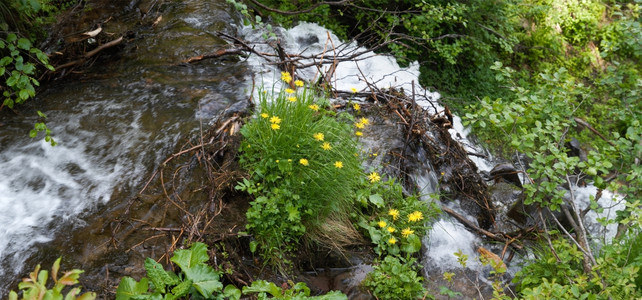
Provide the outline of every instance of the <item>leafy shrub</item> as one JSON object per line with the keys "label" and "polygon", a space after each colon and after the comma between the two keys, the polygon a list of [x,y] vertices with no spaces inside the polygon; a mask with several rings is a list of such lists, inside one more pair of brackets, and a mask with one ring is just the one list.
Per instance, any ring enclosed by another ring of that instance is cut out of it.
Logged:
{"label": "leafy shrub", "polygon": [[309,297],[310,290],[305,283],[296,283],[290,282],[293,288],[287,289],[278,286],[273,283],[262,280],[255,281],[249,286],[243,287],[242,291],[232,285],[227,285],[223,290],[223,285],[220,280],[220,273],[205,263],[209,260],[206,244],[200,243],[194,243],[188,250],[176,250],[171,259],[182,271],[178,275],[164,269],[162,265],[150,258],[145,259],[145,267],[148,277],[144,277],[138,282],[130,277],[123,277],[116,291],[116,300],[138,299],[201,299],[240,299],[242,294],[249,295],[258,293],[258,299],[268,299],[268,293],[273,299],[300,300],[306,299],[329,300],[343,300],[348,298],[338,291],[333,291],[321,296]]}
{"label": "leafy shrub", "polygon": [[434,202],[428,203],[422,201],[416,196],[404,197],[401,185],[391,180],[381,183],[374,183],[359,191],[360,198],[364,198],[364,191],[371,205],[376,206],[374,216],[369,219],[361,217],[359,221],[359,226],[367,231],[372,243],[376,245],[374,251],[381,256],[389,255],[400,256],[404,253],[408,256],[421,250],[421,239],[430,229],[429,223],[441,212]]}
{"label": "leafy shrub", "polygon": [[358,156],[357,145],[351,125],[341,122],[325,109],[325,102],[317,99],[312,90],[301,88],[297,91],[287,89],[276,95],[272,102],[266,93],[260,93],[259,109],[254,116],[241,130],[244,140],[241,146],[241,163],[250,172],[250,178],[238,184],[237,189],[246,191],[256,197],[252,202],[247,214],[248,223],[247,228],[259,243],[265,258],[283,260],[287,258],[283,255],[296,249],[300,238],[306,231],[306,227],[315,227],[330,214],[343,216],[342,219],[347,220],[350,212],[354,210],[354,190],[359,178],[364,177]]}
{"label": "leafy shrub", "polygon": [[419,269],[415,264],[415,260],[411,259],[407,261],[393,256],[386,256],[378,265],[374,266],[374,270],[366,277],[364,284],[373,294],[378,299],[418,299],[426,296],[430,299],[435,299],[428,294],[421,283],[423,278],[417,275]]}
{"label": "leafy shrub", "polygon": [[[78,283],[78,278],[84,271],[76,269],[66,272],[58,279],[58,273],[60,266],[61,258],[58,258],[53,265],[50,273],[45,270],[40,270],[40,265],[37,265],[34,271],[30,273],[28,278],[23,279],[18,285],[19,289],[23,291],[22,299],[29,300],[38,300],[42,299],[63,300],[63,289],[68,286],[72,286]],[[92,292],[88,292],[80,295],[81,287],[75,287],[68,291],[64,298],[66,300],[92,300],[96,298],[96,294]],[[9,295],[9,300],[18,300],[18,294],[12,290]],[[51,288],[47,288],[47,282],[50,274],[54,284]]]}
{"label": "leafy shrub", "polygon": [[141,299],[178,299],[189,295],[196,299],[221,299],[225,298],[240,299],[241,293],[236,287],[228,284],[223,291],[223,285],[220,281],[221,274],[205,263],[209,260],[206,244],[200,243],[194,243],[188,250],[176,250],[171,259],[182,271],[178,275],[164,269],[162,265],[150,258],[145,259],[145,267],[148,277],[144,277],[138,282],[130,277],[123,277],[116,291],[116,300]]}

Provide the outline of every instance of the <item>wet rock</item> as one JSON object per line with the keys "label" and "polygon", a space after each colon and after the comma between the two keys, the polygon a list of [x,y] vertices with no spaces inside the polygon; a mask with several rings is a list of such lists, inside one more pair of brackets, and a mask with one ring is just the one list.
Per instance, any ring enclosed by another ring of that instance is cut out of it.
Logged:
{"label": "wet rock", "polygon": [[319,39],[318,36],[309,34],[311,35],[304,36],[300,36],[296,38],[297,43],[298,43],[302,46],[309,46],[313,44],[319,43]]}
{"label": "wet rock", "polygon": [[565,144],[566,148],[570,150],[569,151],[568,155],[571,156],[579,157],[581,162],[582,161],[586,161],[587,159],[587,155],[586,151],[582,148],[580,142],[575,138],[571,138],[571,140]]}
{"label": "wet rock", "polygon": [[522,184],[521,180],[518,175],[521,171],[517,170],[512,164],[506,163],[502,163],[504,164],[499,164],[494,167],[489,173],[490,177],[494,180],[504,180],[513,184],[521,188]]}

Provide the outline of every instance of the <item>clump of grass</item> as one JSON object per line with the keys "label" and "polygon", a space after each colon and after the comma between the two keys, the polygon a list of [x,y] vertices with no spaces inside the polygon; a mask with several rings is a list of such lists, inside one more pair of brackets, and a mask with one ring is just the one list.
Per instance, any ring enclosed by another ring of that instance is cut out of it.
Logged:
{"label": "clump of grass", "polygon": [[[253,117],[241,130],[244,140],[241,146],[242,154],[240,160],[243,167],[249,171],[250,176],[236,187],[248,192],[256,197],[247,213],[248,223],[247,227],[261,247],[264,258],[278,264],[287,261],[287,255],[298,248],[300,238],[308,231],[318,232],[317,229],[331,213],[335,220],[348,220],[350,213],[356,210],[354,203],[356,186],[364,175],[358,153],[358,144],[351,124],[339,122],[332,112],[327,110],[327,101],[318,96],[314,90],[303,87],[301,82],[296,81],[297,90],[286,88],[273,97],[266,92],[259,91],[259,108]],[[293,79],[285,72],[282,79],[289,82]]]}

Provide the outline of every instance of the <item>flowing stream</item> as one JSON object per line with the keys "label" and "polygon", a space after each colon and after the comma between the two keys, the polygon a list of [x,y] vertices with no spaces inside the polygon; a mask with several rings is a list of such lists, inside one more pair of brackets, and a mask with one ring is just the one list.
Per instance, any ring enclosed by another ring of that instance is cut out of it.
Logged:
{"label": "flowing stream", "polygon": [[[226,44],[214,34],[218,31],[234,33],[232,10],[224,1],[184,1],[159,4],[150,11],[164,18],[156,27],[138,25],[141,6],[145,4],[138,1],[94,1],[89,5],[98,10],[104,7],[103,18],[114,17],[104,25],[106,32],[124,33],[123,28],[136,31],[116,57],[107,57],[83,74],[50,84],[30,104],[48,115],[47,124],[59,145],[52,147],[39,138],[31,139],[27,135],[35,121],[35,111],[27,106],[17,116],[5,110],[2,117],[3,124],[0,128],[0,254],[0,297],[6,296],[8,286],[43,258],[52,255],[66,255],[76,249],[47,250],[47,243],[69,231],[81,230],[98,217],[96,212],[118,205],[138,191],[153,169],[169,155],[179,143],[188,138],[213,116],[235,102],[245,98],[239,90],[248,70],[244,63],[237,60],[204,62],[196,65],[181,65],[180,60],[207,52]],[[34,257],[33,261],[25,267],[25,260]]]}
{"label": "flowing stream", "polygon": [[[234,103],[246,100],[254,78],[260,85],[280,87],[278,70],[253,54],[245,60],[231,59],[208,60],[189,65],[179,63],[188,57],[214,51],[227,43],[216,36],[218,30],[234,35],[240,32],[249,42],[263,42],[262,31],[238,25],[240,21],[231,7],[223,1],[188,1],[161,3],[154,1],[117,1],[113,3],[103,0],[104,7],[115,5],[103,15],[115,17],[104,25],[107,32],[134,31],[117,57],[103,59],[84,74],[50,84],[31,104],[48,116],[47,123],[59,145],[53,148],[39,138],[30,140],[27,134],[35,121],[34,112],[28,106],[20,116],[2,112],[4,125],[0,126],[0,212],[0,279],[0,296],[4,296],[15,279],[42,259],[85,250],[76,243],[71,249],[64,249],[64,239],[70,232],[81,231],[104,214],[136,194],[152,171],[183,141],[189,138],[214,116]],[[417,84],[418,64],[401,69],[392,58],[370,52],[362,55],[368,59],[339,63],[335,73],[335,87],[340,90],[367,91],[366,80],[381,88],[403,87],[407,92],[416,88],[419,104],[429,110],[439,109],[437,92],[422,90]],[[427,269],[446,265],[455,269],[457,262],[453,254],[458,248],[475,260],[475,246],[483,242],[456,222],[443,218],[434,225],[424,255]],[[287,53],[314,54],[324,51],[329,45],[328,35],[337,46],[340,40],[319,25],[302,24],[290,30],[275,28]],[[418,153],[418,160],[424,161],[423,167],[417,168],[413,176],[426,195],[438,192],[438,176]],[[473,152],[483,152],[466,139],[467,133],[456,116],[453,132]],[[367,147],[381,149],[394,141],[381,137],[364,138]],[[297,75],[306,80],[313,80],[320,70],[312,68],[297,70]],[[355,44],[341,45],[338,54],[365,50]],[[488,171],[493,167],[491,162],[471,157],[481,170]],[[140,15],[143,10],[153,18],[140,23]],[[62,246],[54,249],[46,245],[57,239]],[[163,17],[155,27],[150,24],[157,15]],[[271,48],[257,44],[257,50],[268,52]]]}

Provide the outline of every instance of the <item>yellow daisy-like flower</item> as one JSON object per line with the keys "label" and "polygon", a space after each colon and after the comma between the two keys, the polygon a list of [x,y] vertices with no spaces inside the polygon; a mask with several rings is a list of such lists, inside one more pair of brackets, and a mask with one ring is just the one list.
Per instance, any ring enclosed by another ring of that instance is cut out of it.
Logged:
{"label": "yellow daisy-like flower", "polygon": [[309,165],[309,161],[306,159],[303,158],[299,160],[299,163],[302,165],[307,166]]}
{"label": "yellow daisy-like flower", "polygon": [[290,88],[286,88],[285,91],[286,93],[291,94],[295,93],[295,90],[294,90]]}
{"label": "yellow daisy-like flower", "polygon": [[366,126],[362,123],[355,123],[354,126],[360,129],[366,128],[364,127]]}
{"label": "yellow daisy-like flower", "polygon": [[394,245],[397,241],[397,240],[393,237],[389,239],[388,242],[390,244]]}
{"label": "yellow daisy-like flower", "polygon": [[318,111],[319,110],[319,106],[317,104],[314,104],[307,106],[314,111]]}
{"label": "yellow daisy-like flower", "polygon": [[422,213],[418,211],[415,211],[408,215],[408,220],[411,222],[415,222],[423,219],[423,215]]}
{"label": "yellow daisy-like flower", "polygon": [[409,235],[414,233],[414,231],[409,228],[404,228],[406,229],[403,229],[401,233],[403,237],[408,237]]}
{"label": "yellow daisy-like flower", "polygon": [[304,82],[300,80],[297,80],[294,82],[295,86],[299,87],[303,87],[304,86]]}
{"label": "yellow daisy-like flower", "polygon": [[357,89],[353,87],[351,89],[352,93],[357,93]]}
{"label": "yellow daisy-like flower", "polygon": [[278,124],[281,123],[281,119],[277,116],[272,116],[274,117],[271,117],[269,121],[274,124]]}
{"label": "yellow daisy-like flower", "polygon": [[360,105],[358,103],[354,103],[353,105],[353,109],[357,111],[361,110],[360,109]]}
{"label": "yellow daisy-like flower", "polygon": [[288,96],[288,101],[292,102],[296,102],[297,100],[297,98],[293,96],[289,97]]}
{"label": "yellow daisy-like flower", "polygon": [[272,123],[271,125],[271,129],[273,130],[277,130],[280,129],[280,125],[275,123]]}
{"label": "yellow daisy-like flower", "polygon": [[341,168],[343,167],[343,163],[340,161],[336,161],[334,164],[335,167],[340,169]]}
{"label": "yellow daisy-like flower", "polygon": [[332,145],[331,147],[330,143],[326,142],[324,142],[321,146],[322,149],[327,151],[332,149]]}
{"label": "yellow daisy-like flower", "polygon": [[320,133],[317,133],[313,134],[314,139],[318,141],[323,141],[324,139],[324,134],[319,132]]}
{"label": "yellow daisy-like flower", "polygon": [[261,113],[260,117],[261,116],[263,118],[267,118],[270,116],[266,113]]}
{"label": "yellow daisy-like flower", "polygon": [[399,212],[397,209],[390,209],[388,213],[388,215],[389,215],[394,219],[392,220],[397,220],[399,216],[400,213]]}
{"label": "yellow daisy-like flower", "polygon": [[357,136],[361,136],[364,134],[360,131],[356,131],[355,134]]}
{"label": "yellow daisy-like flower", "polygon": [[381,177],[380,176],[377,172],[373,172],[368,175],[368,178],[372,184],[373,183],[380,181]]}
{"label": "yellow daisy-like flower", "polygon": [[377,223],[380,228],[385,228],[387,225],[388,224],[384,221],[382,220]]}
{"label": "yellow daisy-like flower", "polygon": [[281,79],[286,82],[289,83],[292,79],[291,74],[288,72],[281,72]]}
{"label": "yellow daisy-like flower", "polygon": [[388,227],[387,230],[389,233],[393,233],[397,230],[396,229],[392,227]]}
{"label": "yellow daisy-like flower", "polygon": [[367,118],[363,118],[363,116],[360,120],[360,123],[364,125],[369,125],[369,120]]}

